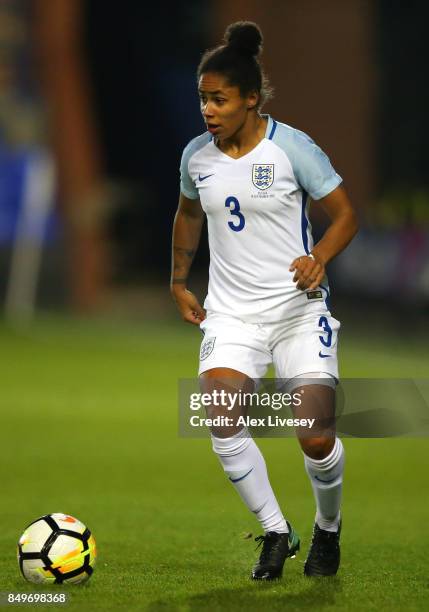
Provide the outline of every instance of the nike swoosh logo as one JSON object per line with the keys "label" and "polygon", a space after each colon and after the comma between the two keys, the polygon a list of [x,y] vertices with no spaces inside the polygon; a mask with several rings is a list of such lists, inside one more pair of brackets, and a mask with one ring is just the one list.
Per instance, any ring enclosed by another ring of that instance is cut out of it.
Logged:
{"label": "nike swoosh logo", "polygon": [[336,477],[332,479],[328,480],[323,480],[317,477],[319,476],[315,475],[314,478],[320,482],[326,484],[334,482],[336,479]]}
{"label": "nike swoosh logo", "polygon": [[324,358],[331,357],[331,355],[323,354],[320,350],[319,353],[319,357]]}
{"label": "nike swoosh logo", "polygon": [[210,174],[203,177],[201,177],[200,173],[199,175],[199,181],[201,182],[210,177],[211,175],[212,177],[214,173],[212,174]]}
{"label": "nike swoosh logo", "polygon": [[229,476],[230,481],[234,483],[239,481],[243,479],[252,472],[253,468],[253,466],[246,474],[238,478],[234,479],[230,477]]}

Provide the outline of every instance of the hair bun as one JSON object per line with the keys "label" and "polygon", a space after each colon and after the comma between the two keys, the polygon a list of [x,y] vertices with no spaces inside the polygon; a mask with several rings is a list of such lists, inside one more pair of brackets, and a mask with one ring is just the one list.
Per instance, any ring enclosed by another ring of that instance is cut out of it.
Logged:
{"label": "hair bun", "polygon": [[254,56],[258,56],[262,49],[263,38],[262,33],[259,27],[256,23],[249,21],[238,21],[228,26],[225,32],[224,39],[225,43],[230,47],[242,53]]}

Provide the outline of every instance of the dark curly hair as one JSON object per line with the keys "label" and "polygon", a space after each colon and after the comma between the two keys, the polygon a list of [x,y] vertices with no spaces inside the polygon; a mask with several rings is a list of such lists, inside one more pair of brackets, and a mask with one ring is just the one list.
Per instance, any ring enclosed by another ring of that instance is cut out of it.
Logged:
{"label": "dark curly hair", "polygon": [[267,101],[273,97],[273,90],[264,72],[259,57],[262,52],[263,38],[261,30],[256,23],[249,21],[239,21],[229,25],[226,29],[222,44],[212,49],[207,50],[203,55],[197,70],[197,83],[203,73],[211,72],[223,75],[230,86],[237,86],[243,98],[253,91],[257,91],[260,97],[256,108],[260,110]]}

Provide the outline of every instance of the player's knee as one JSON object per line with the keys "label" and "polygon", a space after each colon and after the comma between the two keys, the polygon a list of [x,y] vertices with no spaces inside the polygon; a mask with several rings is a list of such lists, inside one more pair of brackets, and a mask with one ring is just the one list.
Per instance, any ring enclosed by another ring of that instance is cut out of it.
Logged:
{"label": "player's knee", "polygon": [[309,438],[301,439],[300,442],[302,448],[305,454],[312,459],[319,460],[323,459],[328,456],[330,452],[331,452],[335,442],[335,438],[331,437],[316,437],[314,438]]}

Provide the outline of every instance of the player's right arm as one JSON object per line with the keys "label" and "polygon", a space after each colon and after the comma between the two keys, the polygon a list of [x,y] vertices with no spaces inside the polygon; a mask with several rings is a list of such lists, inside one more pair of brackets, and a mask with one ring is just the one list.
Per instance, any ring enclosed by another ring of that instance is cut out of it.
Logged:
{"label": "player's right arm", "polygon": [[194,294],[186,288],[190,269],[199,243],[204,217],[204,212],[201,206],[199,198],[191,199],[180,193],[178,209],[174,218],[172,244],[172,265],[170,285],[170,290],[184,321],[198,325],[205,319],[205,313]]}

